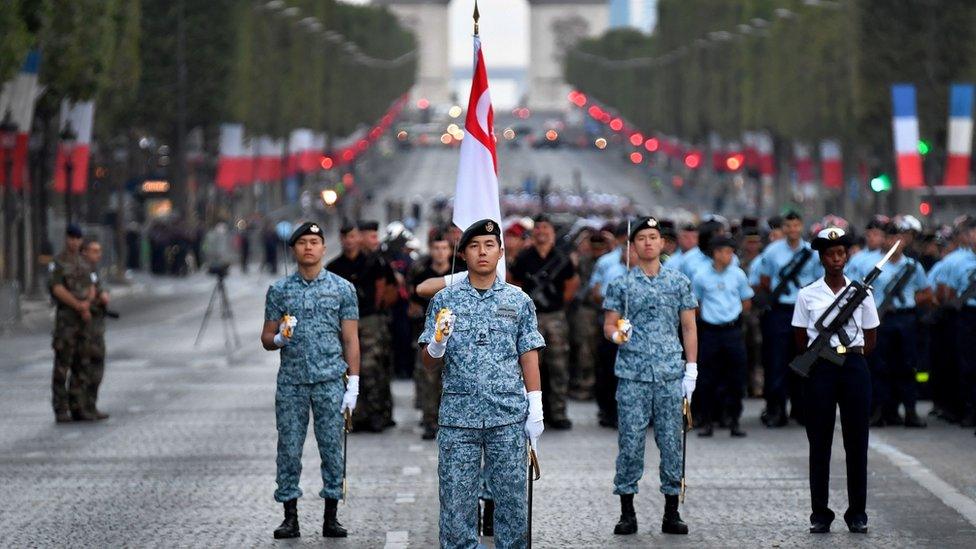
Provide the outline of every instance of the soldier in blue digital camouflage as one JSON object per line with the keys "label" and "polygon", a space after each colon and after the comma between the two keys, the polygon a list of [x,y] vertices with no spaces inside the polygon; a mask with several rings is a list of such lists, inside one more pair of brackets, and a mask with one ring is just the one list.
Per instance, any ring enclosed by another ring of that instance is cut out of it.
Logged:
{"label": "soldier in blue digital camouflage", "polygon": [[[325,501],[323,537],[346,537],[347,533],[336,518],[337,504],[342,495],[343,458],[342,437],[344,412],[355,410],[359,387],[360,353],[358,339],[358,309],[355,291],[351,283],[324,269],[325,242],[321,227],[314,223],[305,223],[296,229],[289,241],[298,265],[297,272],[276,282],[268,289],[265,308],[265,320],[261,339],[264,349],[271,351],[281,350],[281,363],[278,374],[275,407],[278,438],[275,500],[283,503],[285,519],[274,533],[275,539],[300,537],[296,501],[302,494],[299,484],[302,466],[301,457],[311,410],[315,435],[321,459],[322,489],[319,494]],[[344,385],[343,376],[348,373],[348,383]]]}
{"label": "soldier in blue digital camouflage", "polygon": [[618,408],[618,453],[613,490],[621,499],[621,517],[614,530],[614,534],[629,535],[637,532],[637,522],[633,502],[644,467],[645,438],[649,425],[653,425],[655,440],[661,455],[660,475],[661,491],[665,496],[665,509],[661,531],[671,534],[687,534],[688,530],[678,511],[682,463],[682,398],[691,399],[697,377],[697,338],[695,314],[697,303],[687,276],[673,269],[661,269],[660,257],[663,241],[657,220],[647,216],[634,225],[629,236],[638,258],[638,265],[609,284],[603,306],[605,310],[604,335],[619,346],[614,372],[619,379],[616,397]]}
{"label": "soldier in blue digital camouflage", "polygon": [[418,340],[424,347],[422,358],[427,368],[443,362],[442,378],[443,390],[438,420],[440,521],[440,544],[442,548],[472,548],[478,546],[477,519],[483,457],[486,477],[495,501],[494,520],[495,548],[518,548],[527,546],[526,438],[533,447],[544,429],[538,358],[538,350],[546,345],[538,330],[534,304],[526,294],[497,276],[496,267],[503,254],[498,223],[487,219],[475,223],[465,231],[458,244],[468,267],[468,277],[436,294],[429,305],[424,331]]}

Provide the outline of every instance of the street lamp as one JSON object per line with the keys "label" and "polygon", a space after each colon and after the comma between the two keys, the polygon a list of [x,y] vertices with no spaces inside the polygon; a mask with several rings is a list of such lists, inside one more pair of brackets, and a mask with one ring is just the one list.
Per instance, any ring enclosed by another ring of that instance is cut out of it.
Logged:
{"label": "street lamp", "polygon": [[12,201],[13,195],[8,189],[12,188],[13,182],[13,176],[14,154],[16,146],[16,136],[18,128],[11,116],[11,112],[8,108],[0,125],[0,146],[3,152],[4,163],[3,167],[4,181],[2,188],[3,211],[4,215],[3,228],[3,278],[10,278],[13,271],[12,243],[13,215]]}
{"label": "street lamp", "polygon": [[73,172],[74,168],[73,163],[73,152],[77,135],[73,129],[69,120],[59,135],[61,142],[62,152],[65,159],[64,169],[65,173],[65,212],[66,224],[72,223],[72,194]]}

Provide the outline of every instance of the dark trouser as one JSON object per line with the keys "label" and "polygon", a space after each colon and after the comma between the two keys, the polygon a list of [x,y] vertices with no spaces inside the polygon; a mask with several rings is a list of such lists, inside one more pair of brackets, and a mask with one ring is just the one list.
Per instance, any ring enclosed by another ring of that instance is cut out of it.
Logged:
{"label": "dark trouser", "polygon": [[957,350],[958,313],[948,307],[943,307],[932,330],[931,359],[932,368],[930,382],[933,388],[933,400],[935,405],[957,417],[962,413],[962,393],[958,382],[959,378],[958,358],[961,353]]}
{"label": "dark trouser", "polygon": [[959,378],[959,385],[962,391],[962,399],[964,407],[967,413],[976,409],[976,357],[973,345],[976,340],[976,307],[965,307],[959,313],[957,319],[957,334]]}
{"label": "dark trouser", "polygon": [[[606,421],[617,422],[617,404],[616,400],[617,380],[614,371],[617,352],[617,345],[601,336],[597,345],[597,362],[595,374],[595,393],[600,417]],[[603,316],[602,313],[599,317],[599,324],[603,326]]]}
{"label": "dark trouser", "polygon": [[802,393],[798,376],[790,370],[789,363],[796,354],[792,321],[794,305],[775,305],[761,318],[763,340],[764,386],[764,395],[768,411],[784,411],[788,394],[792,403],[793,416],[802,418]]}
{"label": "dark trouser", "polygon": [[805,400],[808,405],[806,420],[806,430],[810,448],[809,459],[811,500],[812,506],[811,522],[830,522],[835,517],[828,504],[830,459],[834,432],[836,410],[839,404],[847,470],[848,508],[844,516],[847,523],[859,519],[866,520],[866,477],[871,385],[870,375],[864,356],[855,353],[847,356],[843,367],[820,359],[815,363],[805,384]]}
{"label": "dark trouser", "polygon": [[740,322],[730,326],[715,326],[701,321],[699,335],[699,374],[694,400],[698,402],[702,421],[708,424],[723,417],[735,421],[741,416],[743,393],[746,378],[746,351]]}
{"label": "dark trouser", "polygon": [[896,415],[900,404],[904,404],[906,411],[915,408],[917,397],[916,373],[918,328],[914,310],[909,310],[887,314],[879,328],[878,348],[872,361],[872,385],[875,399],[873,403],[874,408],[880,406],[887,415]]}

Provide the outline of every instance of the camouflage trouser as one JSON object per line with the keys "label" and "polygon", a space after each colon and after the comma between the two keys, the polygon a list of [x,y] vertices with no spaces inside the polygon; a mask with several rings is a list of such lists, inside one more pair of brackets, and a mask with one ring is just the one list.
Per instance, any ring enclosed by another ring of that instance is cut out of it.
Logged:
{"label": "camouflage trouser", "polygon": [[682,452],[682,389],[680,380],[661,382],[643,382],[619,378],[616,396],[618,408],[618,453],[614,483],[614,494],[634,494],[638,492],[638,483],[643,474],[646,433],[649,425],[653,424],[655,440],[661,455],[660,466],[661,493],[668,495],[677,495],[680,491]]}
{"label": "camouflage trouser", "polygon": [[598,311],[592,307],[580,306],[575,310],[570,327],[575,348],[575,359],[572,363],[573,368],[570,373],[569,386],[576,396],[584,398],[591,398],[593,394],[595,379],[596,345],[602,333],[602,326],[598,326]]}
{"label": "camouflage trouser", "polygon": [[275,501],[282,502],[300,497],[302,492],[299,486],[302,467],[301,456],[306,437],[310,409],[312,415],[314,432],[321,460],[321,473],[323,488],[318,495],[323,498],[342,499],[342,434],[344,421],[340,412],[341,401],[345,390],[342,379],[311,384],[278,385],[275,400],[276,425],[278,433],[276,482],[278,487],[274,494]]}
{"label": "camouflage trouser", "polygon": [[569,332],[565,314],[562,310],[548,313],[537,313],[539,331],[545,340],[547,346],[540,353],[540,370],[542,381],[544,412],[545,417],[550,420],[563,419],[567,417],[566,410],[566,401],[568,390],[569,374],[568,370],[569,348]]}
{"label": "camouflage trouser", "polygon": [[491,487],[496,507],[494,517],[495,534],[494,543],[497,548],[521,548],[527,545],[527,514],[526,481],[527,452],[523,424],[519,423],[484,429],[441,427],[438,434],[439,454],[440,545],[443,549],[478,547],[477,519],[479,492],[482,488],[482,457],[484,457],[484,478]]}
{"label": "camouflage trouser", "polygon": [[382,429],[392,418],[392,410],[391,379],[388,364],[390,339],[388,326],[385,317],[380,315],[370,315],[359,320],[359,339],[361,356],[360,375],[360,393],[357,406],[353,415],[354,426],[358,429],[363,428],[374,430]]}
{"label": "camouflage trouser", "polygon": [[83,366],[83,352],[86,346],[86,331],[83,322],[70,317],[68,313],[58,312],[56,318],[52,344],[54,352],[54,361],[52,379],[52,405],[55,413],[70,411],[80,412],[86,399],[86,390],[88,383]]}
{"label": "camouflage trouser", "polygon": [[436,426],[438,422],[438,415],[441,397],[442,387],[442,366],[438,364],[432,367],[422,365],[415,370],[414,376],[417,381],[418,397],[420,401],[422,413],[422,423],[425,425]]}

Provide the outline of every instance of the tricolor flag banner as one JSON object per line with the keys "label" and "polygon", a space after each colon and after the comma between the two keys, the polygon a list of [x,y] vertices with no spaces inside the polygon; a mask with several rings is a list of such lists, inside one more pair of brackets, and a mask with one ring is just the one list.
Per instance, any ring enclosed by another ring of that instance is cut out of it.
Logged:
{"label": "tricolor flag banner", "polygon": [[772,137],[769,132],[765,131],[756,132],[756,144],[759,164],[758,168],[761,176],[772,177],[776,172],[774,153],[774,146]]}
{"label": "tricolor flag banner", "polygon": [[[461,143],[452,222],[463,231],[477,220],[492,219],[501,226],[501,216],[497,172],[497,159],[493,123],[493,110],[490,97],[487,73],[480,38],[476,35],[474,39],[474,71],[465,121],[465,138]],[[499,274],[504,276],[504,261],[498,261]]]}
{"label": "tricolor flag banner", "polygon": [[826,188],[839,189],[843,187],[843,176],[842,155],[839,142],[835,140],[823,140],[820,144],[820,154],[822,178],[823,184]]}
{"label": "tricolor flag banner", "polygon": [[894,140],[897,165],[898,181],[900,188],[918,188],[924,185],[921,156],[918,151],[919,129],[916,107],[916,96],[914,84],[894,84],[892,87]]}
{"label": "tricolor flag banner", "polygon": [[242,124],[221,124],[220,129],[219,154],[217,169],[216,183],[219,188],[227,192],[232,191],[237,184],[242,182],[245,165],[248,161],[244,156],[243,134],[244,129]]}
{"label": "tricolor flag banner", "polygon": [[943,184],[947,186],[964,186],[969,184],[973,130],[974,84],[952,84],[950,89],[949,116],[947,143],[948,153]]}
{"label": "tricolor flag banner", "polygon": [[794,166],[796,173],[798,183],[810,183],[814,181],[814,165],[809,145],[797,141],[794,145]]}
{"label": "tricolor flag banner", "polygon": [[54,191],[64,193],[68,187],[66,183],[68,159],[70,153],[71,165],[71,172],[70,193],[75,194],[84,193],[87,188],[88,171],[93,124],[94,102],[90,101],[74,103],[64,99],[61,104],[60,121],[60,130],[64,131],[69,124],[76,137],[74,144],[70,151],[65,150],[64,144],[59,144],[57,152],[54,182]]}
{"label": "tricolor flag banner", "polygon": [[[13,124],[17,126],[14,146],[11,178],[13,188],[20,189],[27,180],[27,166],[28,144],[35,104],[41,90],[38,84],[38,72],[40,57],[38,51],[30,51],[19,73],[11,80],[3,84],[0,94],[0,120],[9,112]],[[7,169],[0,169],[0,186],[7,185]],[[5,150],[0,146],[0,166],[6,166]]]}

